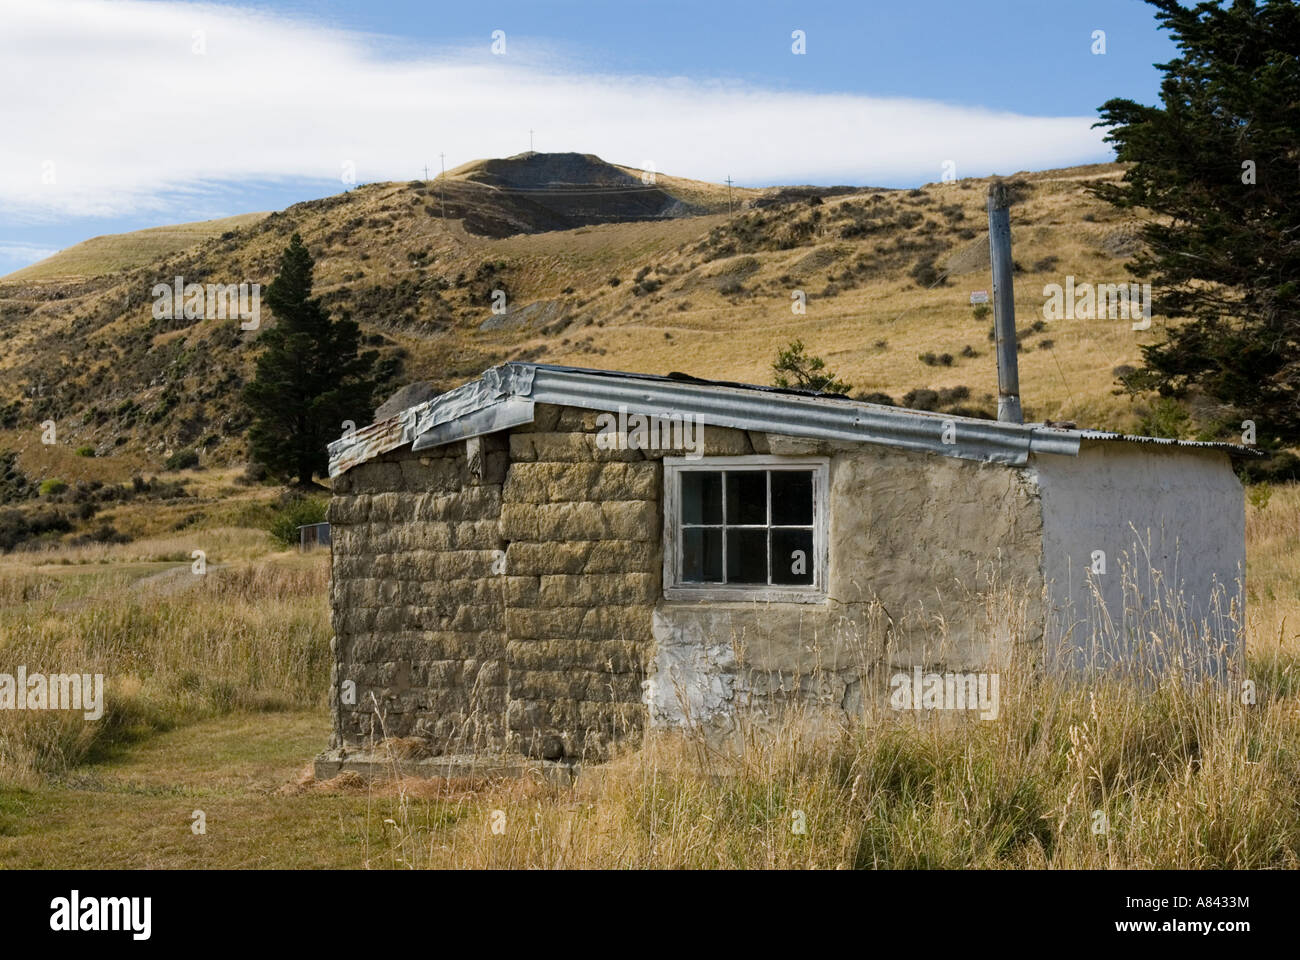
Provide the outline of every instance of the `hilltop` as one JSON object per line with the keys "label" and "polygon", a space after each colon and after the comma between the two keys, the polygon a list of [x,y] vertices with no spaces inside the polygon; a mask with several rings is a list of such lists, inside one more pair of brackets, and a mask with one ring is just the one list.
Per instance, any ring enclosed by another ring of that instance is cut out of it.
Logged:
{"label": "hilltop", "polygon": [[[508,158],[474,161],[455,168],[438,181],[439,212],[444,200],[449,204],[449,215],[462,222],[469,233],[500,238],[512,234],[564,230],[601,224],[660,220],[719,212],[727,209],[726,188],[679,178],[661,178],[658,174],[610,164],[593,155],[570,153],[545,154],[528,152]],[[759,191],[743,191],[748,196]]]}
{"label": "hilltop", "polygon": [[[419,380],[446,389],[508,358],[769,383],[775,350],[797,336],[859,393],[885,393],[896,401],[991,412],[996,385],[987,318],[975,318],[968,292],[988,287],[984,178],[928,184],[914,190],[838,187],[733,188],[610,164],[587,154],[529,154],[462,165],[435,180],[371,184],[275,212],[93,240],[0,280],[0,450],[17,450],[27,475],[70,479],[160,469],[169,452],[193,446],[210,466],[242,463],[248,419],[237,393],[251,372],[257,331],[241,331],[236,321],[154,319],[150,290],[158,282],[268,283],[290,234],[299,232],[317,259],[317,292],[331,310],[357,318],[394,389]],[[1116,369],[1137,362],[1143,336],[1123,321],[1041,321],[1043,285],[1070,274],[1099,283],[1127,280],[1124,263],[1136,247],[1136,223],[1087,195],[1086,181],[1122,175],[1115,164],[1011,175],[1017,201],[1013,210],[1022,393],[1031,418],[1072,419],[1094,427],[1134,427],[1142,410],[1114,393]],[[39,424],[51,418],[60,426],[57,447],[39,445]],[[496,290],[506,293],[507,313],[491,312]],[[807,312],[791,311],[799,291]],[[93,447],[93,459],[72,452]]]}

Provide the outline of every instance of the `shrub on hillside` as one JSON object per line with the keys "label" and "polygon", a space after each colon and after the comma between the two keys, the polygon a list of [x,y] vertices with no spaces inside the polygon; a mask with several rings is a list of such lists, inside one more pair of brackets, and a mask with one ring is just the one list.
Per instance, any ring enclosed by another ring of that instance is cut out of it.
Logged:
{"label": "shrub on hillside", "polygon": [[936,265],[934,257],[926,256],[917,261],[911,270],[910,275],[918,286],[928,289],[937,285],[947,285],[947,273]]}
{"label": "shrub on hillside", "polygon": [[172,453],[166,460],[164,466],[169,471],[197,468],[199,464],[199,455],[193,448],[182,448]]}
{"label": "shrub on hillside", "polygon": [[938,395],[938,403],[941,405],[949,405],[969,399],[970,395],[970,391],[969,387],[960,385],[948,388],[941,388],[937,391]]}
{"label": "shrub on hillside", "polygon": [[918,358],[921,362],[929,366],[934,366],[938,365],[947,366],[951,366],[954,361],[953,356],[948,353],[936,354],[932,352],[927,352],[920,355]]}
{"label": "shrub on hillside", "polygon": [[1300,481],[1300,457],[1289,451],[1281,451],[1273,454],[1268,460],[1244,460],[1237,464],[1236,470],[1243,483],[1292,483]]}
{"label": "shrub on hillside", "polygon": [[71,530],[71,523],[64,514],[48,507],[26,512],[13,508],[0,510],[0,552],[7,552],[38,538],[57,539],[58,534]]}
{"label": "shrub on hillside", "polygon": [[848,394],[852,388],[850,384],[839,379],[827,368],[824,359],[807,353],[801,340],[795,339],[786,348],[778,351],[777,360],[771,365],[774,372],[773,384],[778,387],[808,390],[821,393]]}
{"label": "shrub on hillside", "polygon": [[272,521],[268,531],[274,540],[285,546],[296,546],[299,541],[298,526],[325,522],[327,506],[323,499],[305,497],[291,500],[280,509]]}
{"label": "shrub on hillside", "polygon": [[43,481],[39,487],[39,494],[44,497],[54,496],[64,492],[69,488],[66,482],[57,478],[50,478]]}
{"label": "shrub on hillside", "polygon": [[937,409],[939,402],[939,395],[937,391],[926,388],[916,388],[903,396],[903,406],[910,409],[925,411],[933,411]]}
{"label": "shrub on hillside", "polygon": [[15,400],[8,403],[0,403],[0,429],[13,429],[18,426],[20,410],[20,401]]}
{"label": "shrub on hillside", "polygon": [[1138,430],[1139,435],[1159,438],[1184,439],[1190,431],[1190,416],[1186,409],[1177,399],[1170,397],[1159,397],[1144,412]]}
{"label": "shrub on hillside", "polygon": [[36,491],[32,483],[17,466],[17,453],[12,451],[0,451],[0,504],[22,501],[36,495]]}
{"label": "shrub on hillside", "polygon": [[85,533],[72,538],[67,542],[73,546],[83,546],[95,544],[116,544],[127,543],[131,541],[131,537],[118,531],[113,525],[107,522],[101,522],[98,527]]}

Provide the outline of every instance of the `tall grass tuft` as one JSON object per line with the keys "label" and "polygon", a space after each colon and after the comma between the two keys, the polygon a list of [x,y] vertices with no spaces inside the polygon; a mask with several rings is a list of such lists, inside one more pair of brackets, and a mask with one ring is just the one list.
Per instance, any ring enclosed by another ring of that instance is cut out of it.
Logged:
{"label": "tall grass tuft", "polygon": [[20,664],[30,673],[103,674],[106,706],[103,718],[88,722],[76,711],[0,711],[0,782],[29,783],[106,753],[138,737],[185,722],[232,711],[324,706],[330,669],[326,558],[324,554],[280,563],[258,562],[214,563],[203,576],[194,574],[188,557],[183,564],[143,570],[121,566],[23,569],[11,564],[0,567],[0,670],[12,675]]}
{"label": "tall grass tuft", "polygon": [[[895,711],[878,705],[834,726],[806,707],[790,707],[777,722],[736,712],[737,729],[721,749],[715,731],[696,728],[656,735],[605,765],[586,767],[570,787],[540,780],[423,788],[403,783],[388,810],[389,865],[472,868],[869,868],[920,869],[1015,868],[1294,868],[1300,865],[1300,656],[1292,645],[1266,644],[1223,676],[1177,669],[1177,660],[1162,656],[1140,669],[1073,674],[1047,669],[1042,647],[1021,641],[1002,653],[1000,711],[988,721],[973,713]],[[1196,641],[1195,627],[1178,614],[1176,597],[1164,596],[1145,612],[1141,625],[1167,651]],[[991,635],[1022,636],[1026,620],[1014,597],[988,597]],[[1115,636],[1093,635],[1090,647],[1114,646]],[[423,789],[429,802],[413,802]]]}
{"label": "tall grass tuft", "polygon": [[[1169,683],[1154,689],[1121,678],[1073,684],[1015,666],[1006,685],[1020,691],[1004,699],[999,720],[890,717],[829,732],[791,713],[775,735],[741,738],[738,753],[703,750],[690,733],[657,736],[605,765],[586,768],[570,787],[533,779],[471,785],[402,783],[374,815],[383,817],[391,848],[373,854],[371,864],[408,867],[505,868],[1296,868],[1300,863],[1300,712],[1293,698],[1244,705],[1218,687]],[[1300,664],[1292,657],[1282,669],[1293,676]]]}

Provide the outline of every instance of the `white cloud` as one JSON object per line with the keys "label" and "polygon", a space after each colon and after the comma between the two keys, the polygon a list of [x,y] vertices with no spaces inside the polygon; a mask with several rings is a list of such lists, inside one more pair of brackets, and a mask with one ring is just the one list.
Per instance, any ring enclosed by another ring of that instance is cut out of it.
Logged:
{"label": "white cloud", "polygon": [[56,249],[21,241],[12,241],[0,240],[0,277],[4,274],[44,259],[58,252]]}
{"label": "white cloud", "polygon": [[[917,100],[774,91],[743,84],[588,74],[550,59],[530,59],[524,37],[509,37],[506,56],[492,55],[489,36],[474,50],[412,50],[410,45],[232,7],[132,0],[47,0],[4,4],[0,49],[0,86],[6,135],[0,142],[0,212],[14,221],[161,211],[216,186],[285,178],[339,179],[345,163],[354,164],[358,182],[410,178],[444,151],[449,167],[475,158],[510,155],[526,149],[529,127],[537,130],[537,149],[583,151],[635,166],[649,160],[661,172],[717,181],[729,174],[739,183],[844,182],[870,183],[937,180],[950,159],[960,176],[1043,168],[1104,159],[1109,155],[1089,117],[1032,117]],[[191,52],[200,37],[206,53]]]}

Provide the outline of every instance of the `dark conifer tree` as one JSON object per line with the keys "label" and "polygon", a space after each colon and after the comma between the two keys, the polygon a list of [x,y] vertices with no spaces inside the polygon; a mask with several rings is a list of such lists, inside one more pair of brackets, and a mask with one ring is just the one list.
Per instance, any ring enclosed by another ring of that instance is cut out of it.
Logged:
{"label": "dark conifer tree", "polygon": [[1147,106],[1125,99],[1111,99],[1099,109],[1118,160],[1132,164],[1121,182],[1095,186],[1095,193],[1120,207],[1154,213],[1144,228],[1146,248],[1131,265],[1135,274],[1152,282],[1153,311],[1173,320],[1162,341],[1144,348],[1145,369],[1125,380],[1168,397],[1186,398],[1199,395],[1224,434],[1239,432],[1242,419],[1254,419],[1261,444],[1300,444],[1300,6],[1292,0],[1205,2],[1186,7],[1173,0],[1147,0],[1176,41],[1180,55],[1159,67],[1164,73],[1160,106]]}
{"label": "dark conifer tree", "polygon": [[244,388],[244,398],[255,418],[249,431],[250,453],[274,475],[304,487],[312,486],[314,474],[325,475],[328,463],[327,442],[339,438],[345,419],[364,426],[373,416],[375,352],[359,353],[360,329],[347,315],[332,321],[318,299],[312,298],[314,261],[298,234],[294,234],[280,261],[279,274],[267,289],[265,298],[276,324],[262,332],[258,342],[265,348],[257,360],[255,378]]}

